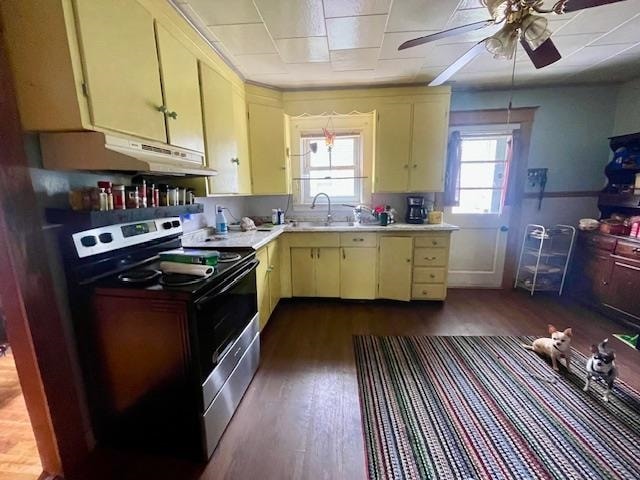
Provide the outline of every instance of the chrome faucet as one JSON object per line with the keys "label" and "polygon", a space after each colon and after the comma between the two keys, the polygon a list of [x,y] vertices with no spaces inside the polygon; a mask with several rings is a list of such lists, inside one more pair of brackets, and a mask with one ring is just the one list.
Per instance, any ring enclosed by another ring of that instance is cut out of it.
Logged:
{"label": "chrome faucet", "polygon": [[317,198],[322,195],[326,197],[327,198],[328,206],[327,218],[326,223],[330,223],[332,219],[331,208],[331,202],[330,197],[325,193],[321,192],[314,196],[310,209],[314,209],[315,207]]}

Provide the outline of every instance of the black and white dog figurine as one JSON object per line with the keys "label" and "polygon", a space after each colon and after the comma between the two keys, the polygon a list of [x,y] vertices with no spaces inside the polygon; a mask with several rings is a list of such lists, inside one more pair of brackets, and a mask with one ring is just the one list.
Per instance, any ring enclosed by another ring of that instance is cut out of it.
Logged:
{"label": "black and white dog figurine", "polygon": [[586,383],[583,389],[585,392],[588,391],[592,379],[601,380],[606,384],[606,389],[602,400],[608,401],[610,392],[612,388],[614,381],[617,376],[617,369],[615,365],[615,352],[608,347],[608,339],[606,339],[598,345],[591,345],[592,356],[588,360],[586,366],[587,377],[586,378]]}

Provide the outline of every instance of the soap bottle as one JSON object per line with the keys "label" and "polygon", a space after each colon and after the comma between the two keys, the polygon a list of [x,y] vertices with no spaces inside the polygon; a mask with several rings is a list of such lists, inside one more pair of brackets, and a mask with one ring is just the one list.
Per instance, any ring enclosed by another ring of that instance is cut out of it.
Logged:
{"label": "soap bottle", "polygon": [[226,235],[228,231],[228,225],[227,220],[223,212],[223,207],[217,207],[216,220],[216,234]]}

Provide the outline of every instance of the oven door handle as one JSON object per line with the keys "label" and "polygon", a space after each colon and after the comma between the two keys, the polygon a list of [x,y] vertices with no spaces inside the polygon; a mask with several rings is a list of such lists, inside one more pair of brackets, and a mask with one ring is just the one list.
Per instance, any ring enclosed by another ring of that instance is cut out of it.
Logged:
{"label": "oven door handle", "polygon": [[222,295],[232,289],[254,270],[255,270],[260,262],[256,258],[247,264],[247,265],[234,279],[220,290],[213,294],[203,297],[195,302],[195,306],[198,308],[212,300]]}

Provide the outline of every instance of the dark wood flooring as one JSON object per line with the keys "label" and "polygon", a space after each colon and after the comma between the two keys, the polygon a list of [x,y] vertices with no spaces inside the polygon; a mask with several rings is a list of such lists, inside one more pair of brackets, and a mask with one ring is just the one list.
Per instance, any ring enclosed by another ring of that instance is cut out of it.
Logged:
{"label": "dark wood flooring", "polygon": [[[357,383],[351,338],[355,334],[390,335],[546,335],[548,322],[560,328],[573,327],[574,335],[573,346],[586,354],[590,345],[623,330],[621,326],[569,300],[543,296],[532,298],[520,291],[452,290],[446,303],[405,304],[386,302],[297,301],[281,302],[262,335],[262,359],[260,368],[211,460],[206,466],[198,466],[182,461],[100,451],[96,458],[91,478],[165,478],[190,480],[243,479],[364,479],[366,475]],[[640,353],[612,339],[621,378],[640,389]]]}

